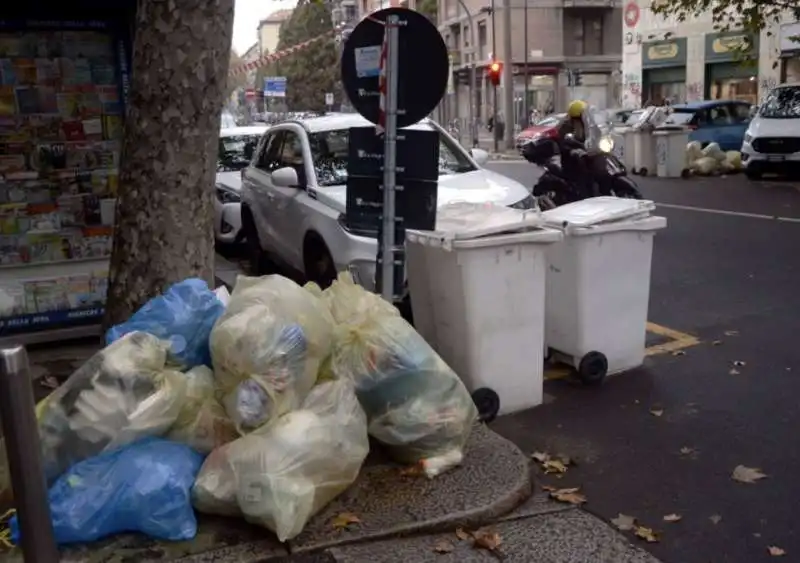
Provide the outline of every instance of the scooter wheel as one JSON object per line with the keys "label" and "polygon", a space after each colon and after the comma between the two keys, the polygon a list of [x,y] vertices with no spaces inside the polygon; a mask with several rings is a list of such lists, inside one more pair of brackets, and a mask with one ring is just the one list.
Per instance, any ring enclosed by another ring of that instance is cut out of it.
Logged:
{"label": "scooter wheel", "polygon": [[493,390],[489,388],[479,388],[471,394],[472,399],[478,411],[480,421],[488,424],[495,420],[498,414],[500,406],[500,399],[498,394]]}
{"label": "scooter wheel", "polygon": [[578,366],[577,375],[582,382],[587,385],[596,385],[602,382],[606,378],[608,367],[608,362],[605,355],[596,351],[591,351],[582,357]]}

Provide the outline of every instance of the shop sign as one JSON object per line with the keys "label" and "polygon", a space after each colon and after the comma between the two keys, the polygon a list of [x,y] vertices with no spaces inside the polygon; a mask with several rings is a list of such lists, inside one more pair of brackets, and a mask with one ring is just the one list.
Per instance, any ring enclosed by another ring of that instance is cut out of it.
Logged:
{"label": "shop sign", "polygon": [[677,38],[673,40],[644,43],[642,53],[642,64],[644,68],[672,66],[680,66],[685,65],[686,59],[686,38]]}
{"label": "shop sign", "polygon": [[795,22],[781,25],[780,30],[780,41],[779,43],[781,52],[791,52],[800,51],[800,22]]}
{"label": "shop sign", "polygon": [[705,57],[707,61],[730,61],[747,53],[748,57],[758,53],[758,39],[752,34],[741,32],[725,32],[727,33],[706,34]]}

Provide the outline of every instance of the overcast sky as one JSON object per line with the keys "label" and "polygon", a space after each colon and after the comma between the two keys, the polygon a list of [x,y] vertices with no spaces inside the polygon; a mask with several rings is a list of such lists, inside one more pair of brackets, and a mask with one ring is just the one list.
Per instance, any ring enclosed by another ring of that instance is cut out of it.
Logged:
{"label": "overcast sky", "polygon": [[272,13],[281,9],[292,8],[296,4],[296,0],[235,0],[235,15],[233,33],[233,47],[238,54],[242,54],[257,41],[257,23]]}

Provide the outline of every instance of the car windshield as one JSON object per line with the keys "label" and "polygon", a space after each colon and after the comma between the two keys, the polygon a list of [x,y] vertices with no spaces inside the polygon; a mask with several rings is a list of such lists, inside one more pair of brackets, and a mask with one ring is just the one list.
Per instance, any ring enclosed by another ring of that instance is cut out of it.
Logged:
{"label": "car windshield", "polygon": [[[312,154],[317,182],[319,187],[343,185],[347,180],[348,141],[349,129],[340,129],[318,132],[309,134],[309,142]],[[453,141],[440,133],[439,175],[459,174],[472,171],[477,169],[455,145]],[[427,126],[426,130],[432,130],[431,126]]]}
{"label": "car windshield", "polygon": [[534,124],[537,126],[552,126],[557,124],[561,116],[556,115],[552,115],[544,118]]}
{"label": "car windshield", "polygon": [[665,121],[665,125],[687,125],[695,115],[696,111],[692,109],[684,108],[678,108],[673,110],[672,112]]}
{"label": "car windshield", "polygon": [[783,119],[800,118],[800,87],[780,87],[772,90],[767,96],[759,111],[759,117],[775,119]]}
{"label": "car windshield", "polygon": [[257,134],[250,134],[248,135],[235,135],[220,137],[219,142],[218,165],[217,167],[218,171],[237,171],[247,167],[258,143],[260,139],[261,135]]}

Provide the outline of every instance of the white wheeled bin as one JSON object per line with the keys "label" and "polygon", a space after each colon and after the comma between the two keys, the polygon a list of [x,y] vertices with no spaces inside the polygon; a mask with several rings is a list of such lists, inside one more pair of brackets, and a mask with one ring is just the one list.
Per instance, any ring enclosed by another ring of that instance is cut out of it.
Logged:
{"label": "white wheeled bin", "polygon": [[561,229],[565,236],[562,241],[549,247],[547,251],[548,270],[546,283],[545,344],[551,359],[572,365],[584,383],[598,383],[608,374],[618,373],[640,366],[644,360],[654,232],[666,227],[666,218],[650,215],[655,206],[654,202],[612,197],[596,197],[566,205],[543,213],[547,225]]}
{"label": "white wheeled bin", "polygon": [[488,422],[499,414],[512,413],[541,404],[543,399],[543,360],[544,340],[545,248],[563,238],[561,231],[541,228],[542,216],[537,210],[527,212],[495,205],[463,203],[445,206],[437,210],[437,231],[408,231],[406,241],[407,271],[415,328],[440,356],[461,378],[471,392],[482,419]]}

